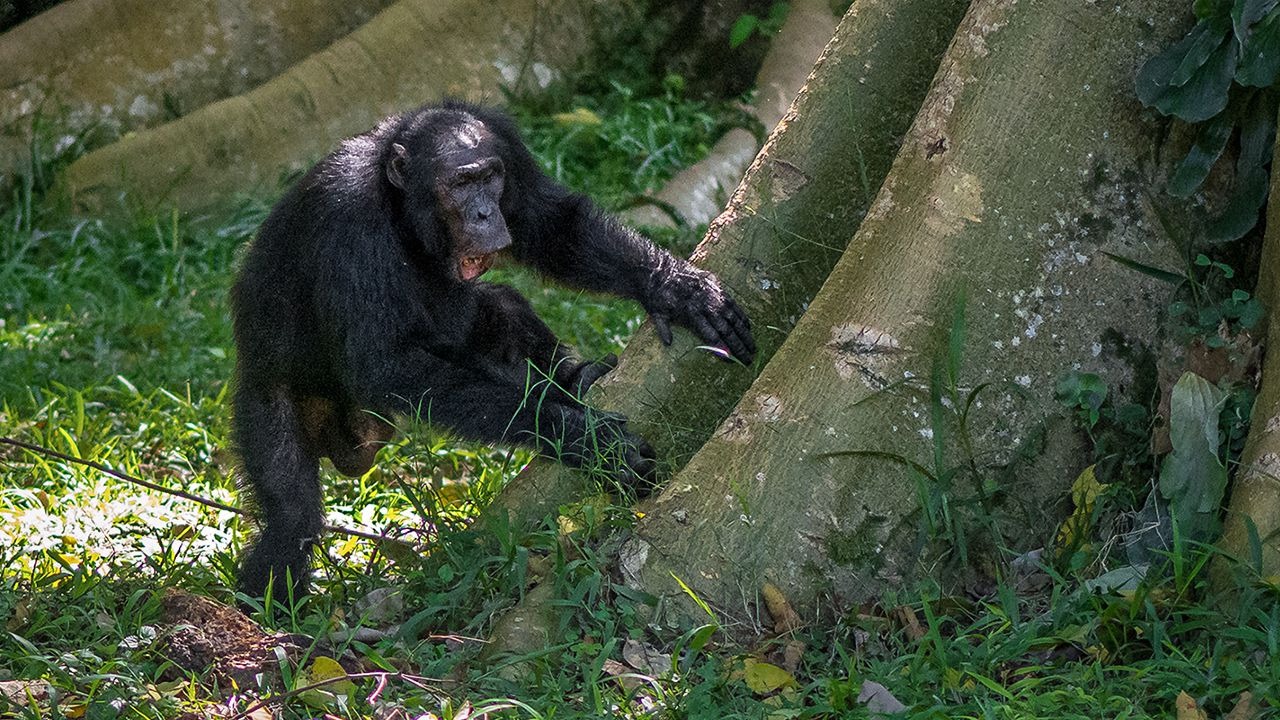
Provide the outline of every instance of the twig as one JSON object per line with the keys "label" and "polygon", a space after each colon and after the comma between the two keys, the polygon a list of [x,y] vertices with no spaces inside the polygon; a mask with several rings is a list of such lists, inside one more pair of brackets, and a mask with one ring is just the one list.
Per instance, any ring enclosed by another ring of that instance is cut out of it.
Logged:
{"label": "twig", "polygon": [[[70,455],[45,447],[7,437],[0,436],[0,444],[9,445],[40,455],[89,467],[121,480],[162,493],[182,498],[209,507],[243,516],[251,515],[246,510],[180,490],[166,487],[113,469],[97,462]],[[403,542],[383,534],[376,534],[337,525],[326,525],[324,529],[330,532],[362,538],[377,542],[390,541]]]}

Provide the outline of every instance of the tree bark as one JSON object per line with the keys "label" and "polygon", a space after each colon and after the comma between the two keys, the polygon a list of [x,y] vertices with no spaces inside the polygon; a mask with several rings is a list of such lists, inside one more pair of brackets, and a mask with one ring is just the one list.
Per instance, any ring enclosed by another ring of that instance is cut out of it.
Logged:
{"label": "tree bark", "polygon": [[[759,347],[754,367],[726,365],[700,350],[691,334],[680,332],[673,347],[663,347],[648,325],[632,339],[618,368],[592,390],[592,403],[629,416],[632,426],[656,447],[668,475],[681,467],[707,439],[795,325],[864,215],[902,140],[966,4],[960,0],[859,0],[850,8],[791,107],[771,135],[722,214],[712,224],[692,258],[697,265],[715,271],[751,316]],[[493,506],[518,522],[535,521],[584,492],[584,478],[549,462],[535,462],[508,487]]]}
{"label": "tree bark", "polygon": [[74,127],[102,121],[119,131],[145,126],[200,107],[217,99],[244,92],[363,24],[391,0],[359,0],[337,3],[326,0],[285,0],[164,3],[147,0],[69,0],[0,35],[0,127],[9,128],[10,137],[25,138],[31,116],[40,109],[49,114],[66,109]]}
{"label": "tree bark", "polygon": [[[1280,264],[1280,149],[1278,142],[1273,158],[1270,196],[1258,284],[1255,295],[1269,311],[1264,328],[1266,349],[1261,384],[1251,417],[1250,430],[1231,493],[1221,546],[1228,554],[1238,558],[1272,583],[1280,581],[1280,279],[1277,274]],[[1226,566],[1219,561],[1216,568],[1216,581],[1221,589],[1231,592],[1236,586]],[[1256,529],[1258,545],[1250,538],[1249,523]],[[1255,548],[1261,550],[1261,557],[1255,557]]]}
{"label": "tree bark", "polygon": [[282,176],[302,170],[331,149],[339,139],[366,130],[387,115],[446,95],[494,100],[500,85],[546,85],[558,71],[585,53],[589,26],[600,7],[590,0],[504,0],[498,4],[464,0],[399,0],[352,33],[249,92],[212,103],[176,121],[126,137],[77,160],[66,171],[68,187],[79,208],[93,210],[123,190],[137,201],[196,209],[212,207],[239,193],[274,194]]}
{"label": "tree bark", "polygon": [[[767,581],[781,588],[806,619],[879,593],[908,576],[937,573],[947,552],[975,551],[955,530],[943,536],[961,548],[924,545],[924,517],[960,517],[973,498],[994,494],[1025,535],[988,540],[1019,547],[1054,524],[1046,517],[1087,457],[1078,438],[1061,423],[1052,390],[1059,375],[1076,367],[1123,381],[1135,375],[1108,336],[1134,344],[1153,341],[1171,289],[1104,256],[1104,250],[1156,266],[1175,266],[1175,249],[1141,199],[1152,181],[1157,133],[1133,95],[1133,73],[1151,51],[1172,41],[1175,21],[1186,7],[1175,0],[1139,0],[1119,6],[1046,0],[976,0],[956,34],[927,98],[867,217],[807,312],[716,434],[652,503],[621,556],[627,583],[674,599],[677,611],[691,611],[674,575],[741,629],[760,630],[759,591]],[[967,292],[967,332],[957,379],[959,402],[977,394],[966,424],[957,427],[950,397],[931,402],[931,375],[951,357],[949,331],[962,290]],[[910,470],[905,461],[942,471],[938,482]],[[951,468],[964,468],[947,488]]]}

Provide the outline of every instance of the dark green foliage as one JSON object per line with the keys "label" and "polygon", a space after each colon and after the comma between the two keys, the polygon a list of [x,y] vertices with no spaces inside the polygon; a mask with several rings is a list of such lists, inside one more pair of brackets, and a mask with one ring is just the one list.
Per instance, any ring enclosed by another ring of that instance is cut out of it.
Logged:
{"label": "dark green foliage", "polygon": [[1258,212],[1266,198],[1270,157],[1276,122],[1277,94],[1271,89],[1280,74],[1280,17],[1275,0],[1199,0],[1193,5],[1198,22],[1181,41],[1147,61],[1136,77],[1136,93],[1143,103],[1187,123],[1202,123],[1190,152],[1179,165],[1169,183],[1168,193],[1180,197],[1191,196],[1201,185],[1238,130],[1239,146],[1231,198],[1217,217],[1210,221],[1207,241],[1226,242],[1241,238],[1257,224]]}
{"label": "dark green foliage", "polygon": [[752,36],[756,34],[770,36],[777,33],[783,25],[789,12],[790,6],[788,2],[775,2],[769,9],[768,15],[763,18],[751,13],[744,13],[734,22],[729,35],[729,45],[735,49]]}
{"label": "dark green foliage", "polygon": [[63,0],[0,0],[0,32],[3,32],[42,12],[59,4]]}

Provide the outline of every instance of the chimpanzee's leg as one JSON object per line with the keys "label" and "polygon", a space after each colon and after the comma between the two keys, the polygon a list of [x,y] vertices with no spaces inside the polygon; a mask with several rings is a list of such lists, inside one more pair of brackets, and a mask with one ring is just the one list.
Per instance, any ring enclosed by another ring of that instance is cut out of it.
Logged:
{"label": "chimpanzee's leg", "polygon": [[310,571],[311,550],[323,528],[322,497],[318,474],[318,456],[304,444],[297,406],[285,389],[249,385],[236,388],[233,434],[242,458],[243,483],[251,493],[261,521],[261,531],[244,558],[240,572],[240,590],[249,596],[262,597],[270,585],[274,597],[279,600],[288,599],[291,590],[297,594],[305,593]]}

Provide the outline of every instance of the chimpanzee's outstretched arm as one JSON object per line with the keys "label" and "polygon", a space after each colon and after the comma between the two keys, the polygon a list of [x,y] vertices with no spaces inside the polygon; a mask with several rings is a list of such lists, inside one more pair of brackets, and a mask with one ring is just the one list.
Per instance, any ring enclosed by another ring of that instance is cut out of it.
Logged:
{"label": "chimpanzee's outstretched arm", "polygon": [[524,211],[537,219],[512,229],[515,257],[552,277],[589,290],[608,292],[638,300],[652,317],[663,343],[671,343],[670,321],[682,325],[697,333],[708,344],[726,349],[742,362],[751,362],[756,350],[748,319],[712,273],[697,268],[685,260],[676,257],[596,208],[587,197],[567,192],[542,175],[543,191],[533,194]]}
{"label": "chimpanzee's outstretched arm", "polygon": [[503,114],[482,108],[471,109],[502,141],[502,158],[509,182],[502,198],[502,211],[508,223],[517,260],[563,282],[589,290],[611,293],[639,301],[651,316],[663,343],[671,343],[670,321],[696,332],[708,344],[726,349],[743,362],[752,362],[755,346],[748,319],[714,276],[671,254],[597,208],[586,196],[568,191],[542,172],[520,137],[513,123]]}

